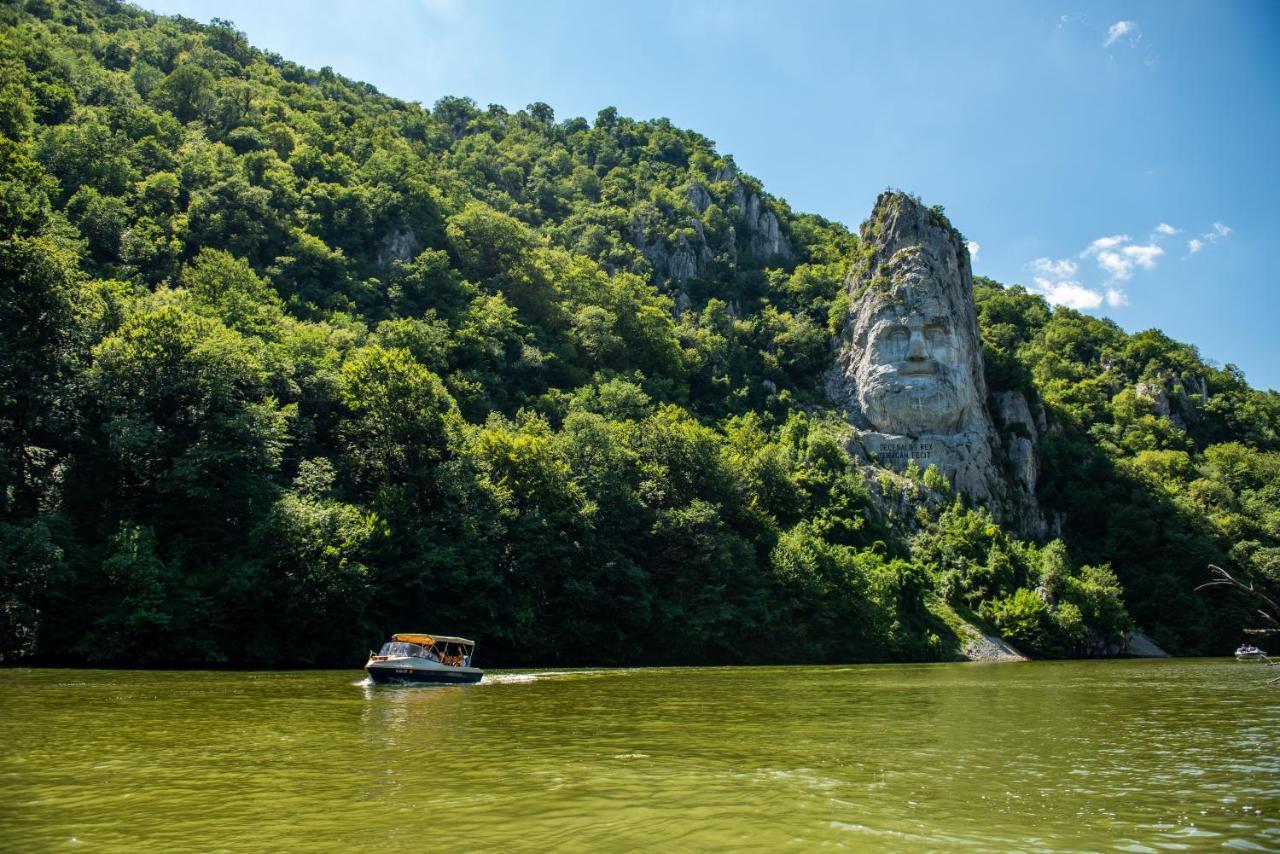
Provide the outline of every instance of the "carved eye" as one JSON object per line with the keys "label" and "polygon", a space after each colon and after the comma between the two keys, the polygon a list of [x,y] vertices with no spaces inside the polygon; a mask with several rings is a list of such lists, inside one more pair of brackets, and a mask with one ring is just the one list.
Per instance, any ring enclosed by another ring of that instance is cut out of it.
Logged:
{"label": "carved eye", "polygon": [[891,361],[896,361],[903,358],[909,347],[910,335],[908,329],[899,326],[891,328],[885,333],[880,346],[883,357]]}

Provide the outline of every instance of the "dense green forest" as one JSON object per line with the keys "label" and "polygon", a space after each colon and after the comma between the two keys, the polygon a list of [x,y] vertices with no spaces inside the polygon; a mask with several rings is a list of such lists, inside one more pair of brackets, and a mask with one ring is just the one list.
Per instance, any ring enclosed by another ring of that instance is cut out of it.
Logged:
{"label": "dense green forest", "polygon": [[392,630],[444,630],[478,637],[489,664],[924,660],[954,655],[956,615],[992,628],[1036,656],[1104,654],[1136,624],[1174,653],[1220,652],[1237,643],[1246,614],[1228,594],[1193,592],[1212,560],[1262,583],[1280,582],[1280,394],[1252,390],[1238,370],[1207,365],[1191,346],[1051,305],[1027,290],[980,279],[976,289],[990,389],[1022,391],[1049,412],[1038,491],[1060,537],[1036,544],[1003,529],[930,470],[899,475],[860,467],[844,449],[849,429],[822,396],[832,339],[850,306],[842,285],[860,239],[841,224],[791,210],[697,133],[603,109],[592,119],[559,119],[541,102],[516,112],[449,96],[426,108],[256,49],[227,21],[203,25],[103,0],[30,0],[0,9],[0,660],[77,663],[354,664]]}

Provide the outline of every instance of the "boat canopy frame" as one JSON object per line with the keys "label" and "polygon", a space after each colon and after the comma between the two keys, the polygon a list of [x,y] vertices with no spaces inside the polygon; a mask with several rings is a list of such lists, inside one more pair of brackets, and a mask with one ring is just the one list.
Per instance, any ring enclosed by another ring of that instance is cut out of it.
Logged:
{"label": "boat canopy frame", "polygon": [[415,643],[424,646],[433,646],[438,643],[454,643],[473,648],[477,645],[475,641],[455,636],[435,635],[420,633],[397,633],[392,635],[392,641],[399,642]]}

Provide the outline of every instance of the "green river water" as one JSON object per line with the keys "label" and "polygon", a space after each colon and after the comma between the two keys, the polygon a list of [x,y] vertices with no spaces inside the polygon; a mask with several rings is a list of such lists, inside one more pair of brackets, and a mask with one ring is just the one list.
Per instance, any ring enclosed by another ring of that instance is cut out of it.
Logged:
{"label": "green river water", "polygon": [[373,687],[359,672],[166,672],[10,669],[0,671],[0,849],[21,851],[456,850],[678,851],[843,848],[858,850],[1127,850],[1280,849],[1280,685],[1265,685],[1273,670],[1230,660],[1146,661],[495,672],[471,687]]}

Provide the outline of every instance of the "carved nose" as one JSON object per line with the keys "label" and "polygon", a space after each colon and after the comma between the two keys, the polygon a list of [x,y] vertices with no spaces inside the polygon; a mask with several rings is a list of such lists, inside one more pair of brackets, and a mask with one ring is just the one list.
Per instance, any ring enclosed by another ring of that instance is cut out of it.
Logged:
{"label": "carved nose", "polygon": [[907,361],[925,361],[928,357],[923,334],[917,330],[912,330],[910,333],[908,351],[906,357]]}

